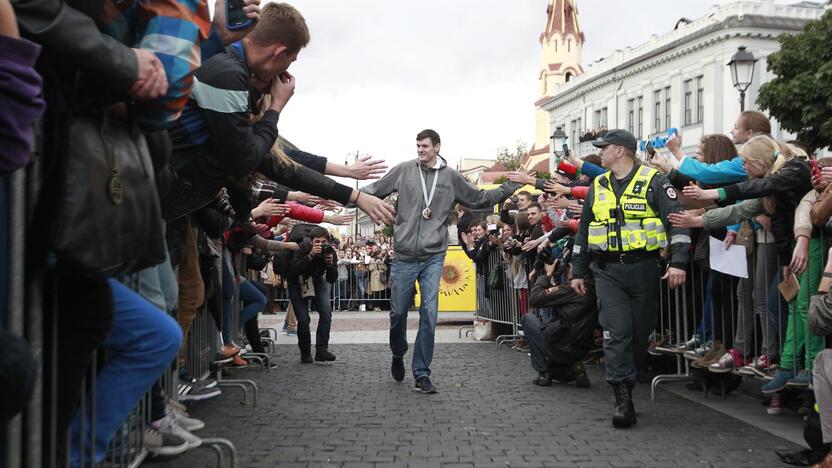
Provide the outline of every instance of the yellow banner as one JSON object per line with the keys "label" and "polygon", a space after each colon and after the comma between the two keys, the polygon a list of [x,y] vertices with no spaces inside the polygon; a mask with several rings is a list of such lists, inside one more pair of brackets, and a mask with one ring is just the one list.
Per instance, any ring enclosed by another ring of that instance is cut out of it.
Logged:
{"label": "yellow banner", "polygon": [[[443,312],[476,312],[476,280],[474,264],[464,252],[460,246],[449,246],[445,258],[442,276],[440,284],[438,311]],[[415,304],[420,304],[419,286],[417,281]]]}

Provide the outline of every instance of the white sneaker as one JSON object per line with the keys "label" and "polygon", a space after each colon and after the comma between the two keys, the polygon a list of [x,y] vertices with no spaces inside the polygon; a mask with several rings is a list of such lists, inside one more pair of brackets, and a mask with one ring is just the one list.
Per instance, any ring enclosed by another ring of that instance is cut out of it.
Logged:
{"label": "white sneaker", "polygon": [[188,449],[192,449],[198,447],[202,444],[202,440],[177,424],[175,418],[169,414],[156,423],[151,423],[161,434],[169,434],[177,436],[185,440],[188,445]]}
{"label": "white sneaker", "polygon": [[168,407],[166,410],[166,414],[173,417],[176,423],[177,424],[188,432],[192,432],[204,428],[205,424],[204,422],[195,418],[190,418],[187,412],[181,412],[172,407]]}
{"label": "white sneaker", "polygon": [[366,306],[364,305],[360,305],[359,307],[359,311],[363,312],[366,311]]}

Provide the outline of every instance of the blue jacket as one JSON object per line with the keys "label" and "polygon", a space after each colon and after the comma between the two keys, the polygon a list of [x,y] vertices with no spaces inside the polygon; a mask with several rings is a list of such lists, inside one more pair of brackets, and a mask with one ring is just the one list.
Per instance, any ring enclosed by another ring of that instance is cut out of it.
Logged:
{"label": "blue jacket", "polygon": [[720,184],[737,183],[746,180],[747,174],[743,166],[742,158],[734,157],[733,159],[712,164],[705,163],[691,157],[685,157],[682,162],[679,168],[679,172],[696,180],[706,184]]}

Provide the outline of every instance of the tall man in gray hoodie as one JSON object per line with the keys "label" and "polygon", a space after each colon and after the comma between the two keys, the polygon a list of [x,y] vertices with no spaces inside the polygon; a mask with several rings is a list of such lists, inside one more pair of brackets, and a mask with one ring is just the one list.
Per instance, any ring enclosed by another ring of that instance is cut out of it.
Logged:
{"label": "tall man in gray hoodie", "polygon": [[470,208],[484,208],[498,204],[507,199],[522,184],[507,182],[493,190],[480,190],[457,171],[447,167],[447,161],[440,156],[440,137],[434,130],[424,130],[416,136],[418,158],[396,165],[380,180],[361,190],[382,199],[394,192],[398,192],[395,223],[395,257],[391,269],[392,286],[390,320],[390,345],[393,356],[391,370],[393,378],[398,382],[403,381],[405,374],[403,358],[407,351],[406,328],[408,309],[414,298],[416,280],[420,285],[421,300],[420,309],[420,323],[413,354],[412,369],[415,380],[415,390],[424,393],[437,393],[430,379],[430,365],[433,357],[435,329],[438,315],[438,293],[448,242],[447,228],[451,212],[456,202]]}

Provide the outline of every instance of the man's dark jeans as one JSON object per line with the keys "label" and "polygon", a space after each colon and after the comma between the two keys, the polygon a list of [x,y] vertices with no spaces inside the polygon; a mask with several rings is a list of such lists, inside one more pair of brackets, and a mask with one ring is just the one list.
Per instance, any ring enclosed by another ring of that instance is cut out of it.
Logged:
{"label": "man's dark jeans", "polygon": [[[316,351],[327,351],[330,334],[332,312],[330,300],[330,285],[323,276],[313,279],[315,291],[315,306],[319,314],[319,320],[316,333]],[[311,345],[310,317],[306,299],[302,297],[300,278],[295,278],[288,281],[288,291],[297,319],[298,346],[302,354],[310,353]]]}

